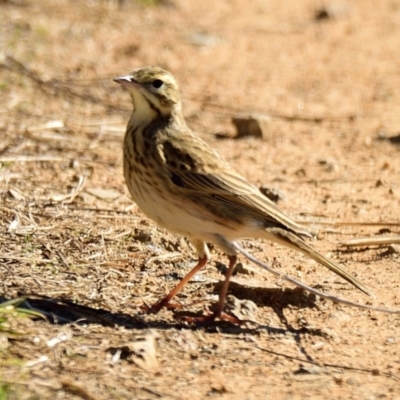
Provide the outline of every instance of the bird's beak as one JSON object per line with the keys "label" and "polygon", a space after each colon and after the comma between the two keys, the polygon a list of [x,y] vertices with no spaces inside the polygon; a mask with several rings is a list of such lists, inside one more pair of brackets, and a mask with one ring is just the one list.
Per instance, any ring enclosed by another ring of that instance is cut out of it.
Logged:
{"label": "bird's beak", "polygon": [[131,87],[133,86],[136,87],[140,86],[138,84],[131,75],[128,75],[119,77],[113,79],[113,81],[120,84],[124,86]]}

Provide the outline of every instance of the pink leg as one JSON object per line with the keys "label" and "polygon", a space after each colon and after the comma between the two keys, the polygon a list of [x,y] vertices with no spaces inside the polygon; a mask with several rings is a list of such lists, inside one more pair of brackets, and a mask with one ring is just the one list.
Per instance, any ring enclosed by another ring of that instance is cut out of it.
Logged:
{"label": "pink leg", "polygon": [[229,264],[227,272],[222,287],[219,297],[216,310],[211,314],[205,316],[199,317],[181,317],[178,319],[191,323],[196,323],[205,324],[212,323],[215,319],[219,319],[226,320],[232,323],[240,325],[250,321],[244,321],[223,312],[224,303],[228,290],[231,277],[235,266],[237,261],[237,255],[228,256],[229,260]]}
{"label": "pink leg", "polygon": [[226,273],[225,280],[223,283],[222,288],[220,293],[216,311],[214,313],[214,319],[222,316],[225,299],[228,291],[230,280],[231,277],[235,266],[237,261],[237,256],[235,255],[233,256],[228,256],[229,262],[229,264],[228,269]]}
{"label": "pink leg", "polygon": [[199,257],[197,265],[188,273],[170,293],[165,297],[151,306],[145,306],[144,311],[148,313],[157,313],[160,309],[164,307],[169,308],[180,308],[180,305],[176,304],[171,304],[170,302],[173,297],[182,290],[182,289],[195,274],[205,266],[208,260],[207,254],[203,256]]}

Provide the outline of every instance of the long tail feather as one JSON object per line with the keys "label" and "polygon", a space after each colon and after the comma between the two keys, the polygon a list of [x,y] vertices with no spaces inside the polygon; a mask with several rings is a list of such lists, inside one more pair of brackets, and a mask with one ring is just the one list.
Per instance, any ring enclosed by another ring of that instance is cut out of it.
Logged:
{"label": "long tail feather", "polygon": [[347,272],[337,264],[327,258],[315,250],[306,243],[298,236],[293,233],[277,228],[266,230],[266,238],[277,242],[293,249],[301,252],[337,274],[362,291],[370,296],[374,296],[372,292],[368,289],[358,280]]}

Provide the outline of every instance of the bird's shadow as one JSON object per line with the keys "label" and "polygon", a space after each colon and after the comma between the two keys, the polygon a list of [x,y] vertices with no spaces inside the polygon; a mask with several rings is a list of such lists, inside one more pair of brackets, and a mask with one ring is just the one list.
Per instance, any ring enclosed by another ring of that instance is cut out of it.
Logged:
{"label": "bird's shadow", "polygon": [[[178,329],[185,329],[192,330],[201,329],[211,332],[218,331],[222,333],[234,334],[249,333],[263,330],[270,333],[283,334],[290,332],[297,334],[307,333],[319,336],[323,333],[318,329],[301,328],[297,329],[291,326],[284,314],[284,309],[290,305],[299,308],[312,308],[315,304],[315,296],[308,294],[299,288],[291,289],[287,288],[283,290],[276,288],[254,287],[250,288],[231,281],[229,293],[240,299],[252,300],[258,306],[270,306],[277,315],[284,327],[273,327],[268,325],[258,324],[253,327],[237,326],[225,321],[215,321],[207,325],[188,324],[177,319],[173,321],[167,321],[163,318],[157,319],[151,318],[151,320],[139,312],[135,315],[123,313],[114,313],[107,310],[78,304],[66,298],[57,298],[33,294],[21,294],[17,307],[35,311],[44,316],[49,323],[60,325],[74,323],[97,324],[110,327],[121,326],[127,329],[136,329],[140,330],[149,329],[163,330]],[[0,304],[10,300],[0,296]],[[214,290],[218,292],[220,281],[214,285]],[[191,314],[179,311],[175,315],[189,315]]]}
{"label": "bird's shadow", "polygon": [[[201,329],[208,331],[236,335],[246,333],[256,333],[263,330],[271,334],[284,334],[291,333],[304,357],[293,357],[285,353],[276,352],[256,345],[260,350],[276,356],[300,362],[300,369],[294,373],[309,373],[302,365],[306,363],[313,364],[319,366],[321,362],[316,362],[303,347],[301,338],[303,333],[316,336],[325,336],[322,330],[309,328],[294,329],[288,325],[284,328],[260,325],[255,328],[245,328],[233,325],[224,321],[215,321],[212,325],[199,327],[178,322],[169,322],[160,320],[152,321],[146,321],[141,315],[134,316],[123,313],[112,313],[107,310],[93,308],[77,304],[67,299],[60,299],[33,294],[23,296],[13,301],[19,309],[26,309],[36,311],[46,318],[51,324],[69,324],[73,323],[98,324],[109,327],[122,326],[128,329],[144,330],[153,329],[163,330],[180,329],[192,330]],[[298,288],[281,290],[277,289],[253,288],[254,293],[258,293],[259,304],[263,304],[266,300],[275,302],[272,307],[278,315],[282,314],[285,307],[291,304],[300,308],[311,308],[315,302]],[[373,370],[337,364],[323,363],[325,368],[346,369],[361,373],[372,374]],[[0,307],[8,300],[0,295]],[[388,377],[399,379],[398,377],[390,373],[383,373]],[[237,289],[233,284],[233,292],[238,296]]]}
{"label": "bird's shadow", "polygon": [[[288,307],[291,306],[301,309],[311,308],[315,307],[316,296],[305,291],[299,288],[287,288],[283,289],[275,288],[268,288],[257,286],[251,286],[251,287],[232,281],[229,288],[231,294],[239,299],[252,301],[258,306],[270,306],[274,312],[278,317],[281,323],[284,327],[283,332],[291,331],[289,332],[300,333],[306,332],[313,333],[307,328],[303,328],[297,329],[292,326],[287,319],[283,311]],[[264,327],[269,331],[272,329],[269,327]],[[313,329],[315,335],[318,330]]]}

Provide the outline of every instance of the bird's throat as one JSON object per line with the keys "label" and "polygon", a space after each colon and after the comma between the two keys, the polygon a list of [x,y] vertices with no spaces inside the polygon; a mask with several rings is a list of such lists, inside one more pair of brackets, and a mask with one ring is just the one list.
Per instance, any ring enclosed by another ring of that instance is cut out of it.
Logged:
{"label": "bird's throat", "polygon": [[131,118],[130,123],[136,126],[136,127],[150,124],[153,120],[157,118],[158,114],[156,110],[152,106],[146,98],[140,93],[136,93],[138,92],[132,94],[134,109]]}

